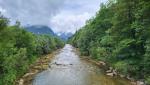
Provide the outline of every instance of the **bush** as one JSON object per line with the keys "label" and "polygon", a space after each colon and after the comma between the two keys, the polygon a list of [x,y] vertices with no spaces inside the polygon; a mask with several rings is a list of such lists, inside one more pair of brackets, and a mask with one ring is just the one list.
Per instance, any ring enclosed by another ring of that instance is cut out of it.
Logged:
{"label": "bush", "polygon": [[120,62],[115,63],[114,67],[115,67],[117,71],[124,74],[125,75],[127,75],[128,71],[128,64],[127,63],[123,61],[118,61]]}
{"label": "bush", "polygon": [[150,75],[146,80],[147,84],[150,84]]}

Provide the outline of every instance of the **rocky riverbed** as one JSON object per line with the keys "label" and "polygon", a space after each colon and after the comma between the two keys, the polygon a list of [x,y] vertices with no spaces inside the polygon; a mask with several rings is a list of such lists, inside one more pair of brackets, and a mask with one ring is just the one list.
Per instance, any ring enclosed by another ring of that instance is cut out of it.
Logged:
{"label": "rocky riverbed", "polygon": [[54,55],[57,54],[58,51],[56,51],[50,54],[46,55],[45,55],[41,57],[38,59],[37,60],[34,64],[31,65],[27,73],[19,79],[16,81],[16,85],[32,85],[33,80],[34,76],[42,71],[47,70],[49,66],[49,62],[53,59]]}

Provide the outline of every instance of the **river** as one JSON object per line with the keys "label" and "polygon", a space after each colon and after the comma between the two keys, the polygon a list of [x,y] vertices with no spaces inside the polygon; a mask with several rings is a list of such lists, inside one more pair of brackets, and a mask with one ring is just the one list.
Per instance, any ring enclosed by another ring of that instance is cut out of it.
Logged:
{"label": "river", "polygon": [[66,44],[64,48],[59,51],[55,56],[53,60],[49,63],[49,69],[40,73],[36,75],[33,81],[33,85],[130,85],[130,84],[127,80],[117,77],[111,77],[107,76],[104,74],[102,69],[95,65],[85,60],[81,59],[77,52],[71,45],[67,44]]}

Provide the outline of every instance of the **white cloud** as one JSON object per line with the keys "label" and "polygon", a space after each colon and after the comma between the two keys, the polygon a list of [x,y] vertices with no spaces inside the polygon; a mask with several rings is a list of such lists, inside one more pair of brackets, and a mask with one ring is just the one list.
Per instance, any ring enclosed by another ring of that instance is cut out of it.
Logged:
{"label": "white cloud", "polygon": [[1,14],[5,14],[6,12],[6,10],[1,7],[0,6],[0,10]]}
{"label": "white cloud", "polygon": [[52,18],[51,18],[50,22],[50,26],[52,27],[54,31],[58,33],[59,32],[69,32],[73,33],[77,30],[84,25],[85,25],[85,21],[91,17],[91,14],[90,14],[86,12],[85,12],[81,14],[75,14],[67,12],[61,12],[61,13],[57,15]]}

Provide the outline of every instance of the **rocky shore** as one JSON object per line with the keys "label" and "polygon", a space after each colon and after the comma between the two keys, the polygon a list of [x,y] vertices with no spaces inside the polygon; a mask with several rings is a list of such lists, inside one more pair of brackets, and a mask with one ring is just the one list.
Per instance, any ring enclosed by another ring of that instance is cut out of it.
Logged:
{"label": "rocky shore", "polygon": [[38,59],[37,60],[35,63],[30,66],[28,72],[21,77],[20,79],[16,80],[16,85],[32,85],[32,82],[35,75],[40,72],[44,70],[48,69],[49,65],[49,63],[53,58],[57,51],[50,54],[46,55],[45,55],[41,57]]}
{"label": "rocky shore", "polygon": [[97,61],[92,59],[85,56],[82,56],[82,59],[86,59],[86,60],[95,64],[101,68],[103,68],[107,76],[109,76],[113,77],[117,76],[121,78],[125,78],[129,80],[130,81],[132,85],[146,85],[143,81],[137,80],[136,80],[132,78],[128,75],[123,75],[118,72],[117,71],[117,70],[112,67],[108,67],[106,63],[102,61]]}

